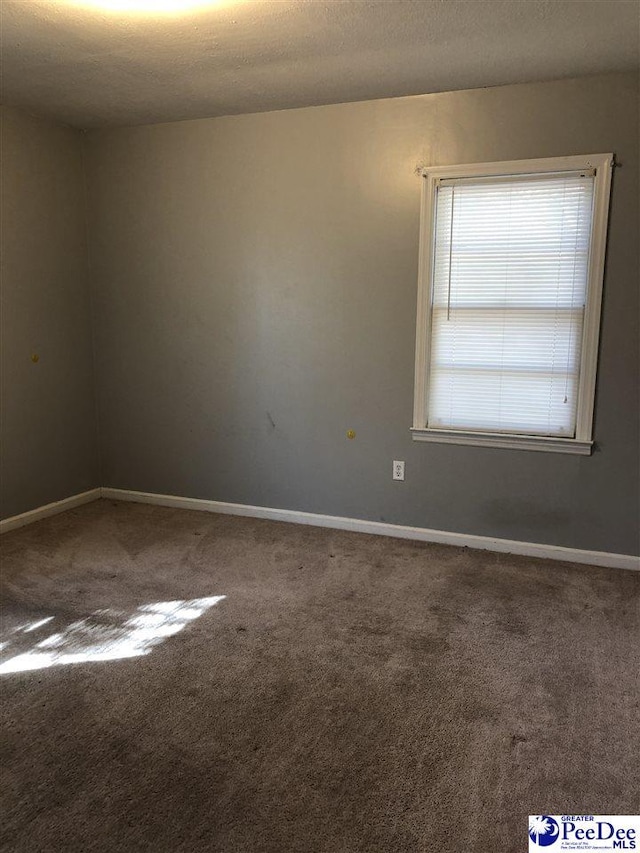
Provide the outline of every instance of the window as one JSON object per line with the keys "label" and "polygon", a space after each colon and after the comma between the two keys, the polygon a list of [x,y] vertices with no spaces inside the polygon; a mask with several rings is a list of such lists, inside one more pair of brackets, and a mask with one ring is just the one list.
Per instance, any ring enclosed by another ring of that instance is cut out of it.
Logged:
{"label": "window", "polygon": [[434,168],[423,171],[423,182],[413,438],[419,440],[587,454],[591,452],[593,410],[612,154]]}

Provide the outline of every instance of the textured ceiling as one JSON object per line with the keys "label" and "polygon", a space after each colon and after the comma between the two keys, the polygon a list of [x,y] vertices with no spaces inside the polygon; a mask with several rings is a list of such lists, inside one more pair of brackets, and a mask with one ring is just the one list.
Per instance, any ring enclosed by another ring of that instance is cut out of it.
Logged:
{"label": "textured ceiling", "polygon": [[78,0],[1,0],[3,100],[79,127],[148,123],[503,84],[630,69],[638,66],[640,7],[638,0],[359,0],[228,0],[180,15],[147,16],[101,11],[81,6]]}

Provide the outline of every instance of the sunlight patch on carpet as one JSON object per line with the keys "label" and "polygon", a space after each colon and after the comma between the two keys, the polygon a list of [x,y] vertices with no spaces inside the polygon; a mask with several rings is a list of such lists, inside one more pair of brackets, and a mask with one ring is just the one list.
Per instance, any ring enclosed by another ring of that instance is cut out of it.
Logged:
{"label": "sunlight patch on carpet", "polygon": [[167,638],[179,632],[226,596],[222,595],[203,598],[157,602],[138,606],[133,613],[110,608],[96,610],[89,616],[63,627],[34,644],[31,640],[26,651],[20,651],[24,646],[24,635],[39,632],[46,624],[51,631],[51,621],[58,621],[56,617],[48,616],[15,628],[0,642],[0,651],[6,659],[0,662],[0,675],[76,663],[122,659],[144,656]]}

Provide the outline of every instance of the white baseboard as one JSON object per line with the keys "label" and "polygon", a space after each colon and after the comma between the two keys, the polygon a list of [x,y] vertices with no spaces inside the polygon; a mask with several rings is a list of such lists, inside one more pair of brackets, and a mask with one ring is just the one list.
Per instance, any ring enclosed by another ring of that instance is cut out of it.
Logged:
{"label": "white baseboard", "polygon": [[104,487],[90,490],[0,521],[0,534],[96,500],[101,497],[111,499],[202,511],[267,519],[420,541],[585,564],[635,570],[640,570],[640,557],[624,554],[576,549],[553,545],[526,542],[379,522],[282,509],[150,493]]}
{"label": "white baseboard", "polygon": [[60,513],[89,502],[99,499],[102,491],[99,487],[91,490],[78,494],[69,497],[5,519],[0,521],[0,534],[29,524],[44,518]]}
{"label": "white baseboard", "polygon": [[640,556],[576,549],[553,545],[526,542],[378,522],[289,510],[149,493],[110,488],[102,488],[102,497],[112,499],[241,516],[253,517],[344,530],[485,550],[592,565],[625,569],[640,570]]}

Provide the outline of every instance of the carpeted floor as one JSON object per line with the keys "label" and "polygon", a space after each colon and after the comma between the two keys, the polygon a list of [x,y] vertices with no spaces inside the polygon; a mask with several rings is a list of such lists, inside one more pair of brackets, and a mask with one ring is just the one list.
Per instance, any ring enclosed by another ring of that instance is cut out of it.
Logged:
{"label": "carpeted floor", "polygon": [[[640,574],[587,567],[321,529],[102,500],[2,537],[4,674],[0,675],[2,698],[3,851],[122,851],[258,853],[515,853],[526,849],[529,813],[638,813],[640,790]],[[41,668],[13,672],[21,663]],[[149,608],[151,603],[189,601]],[[101,651],[109,660],[90,659]]]}

